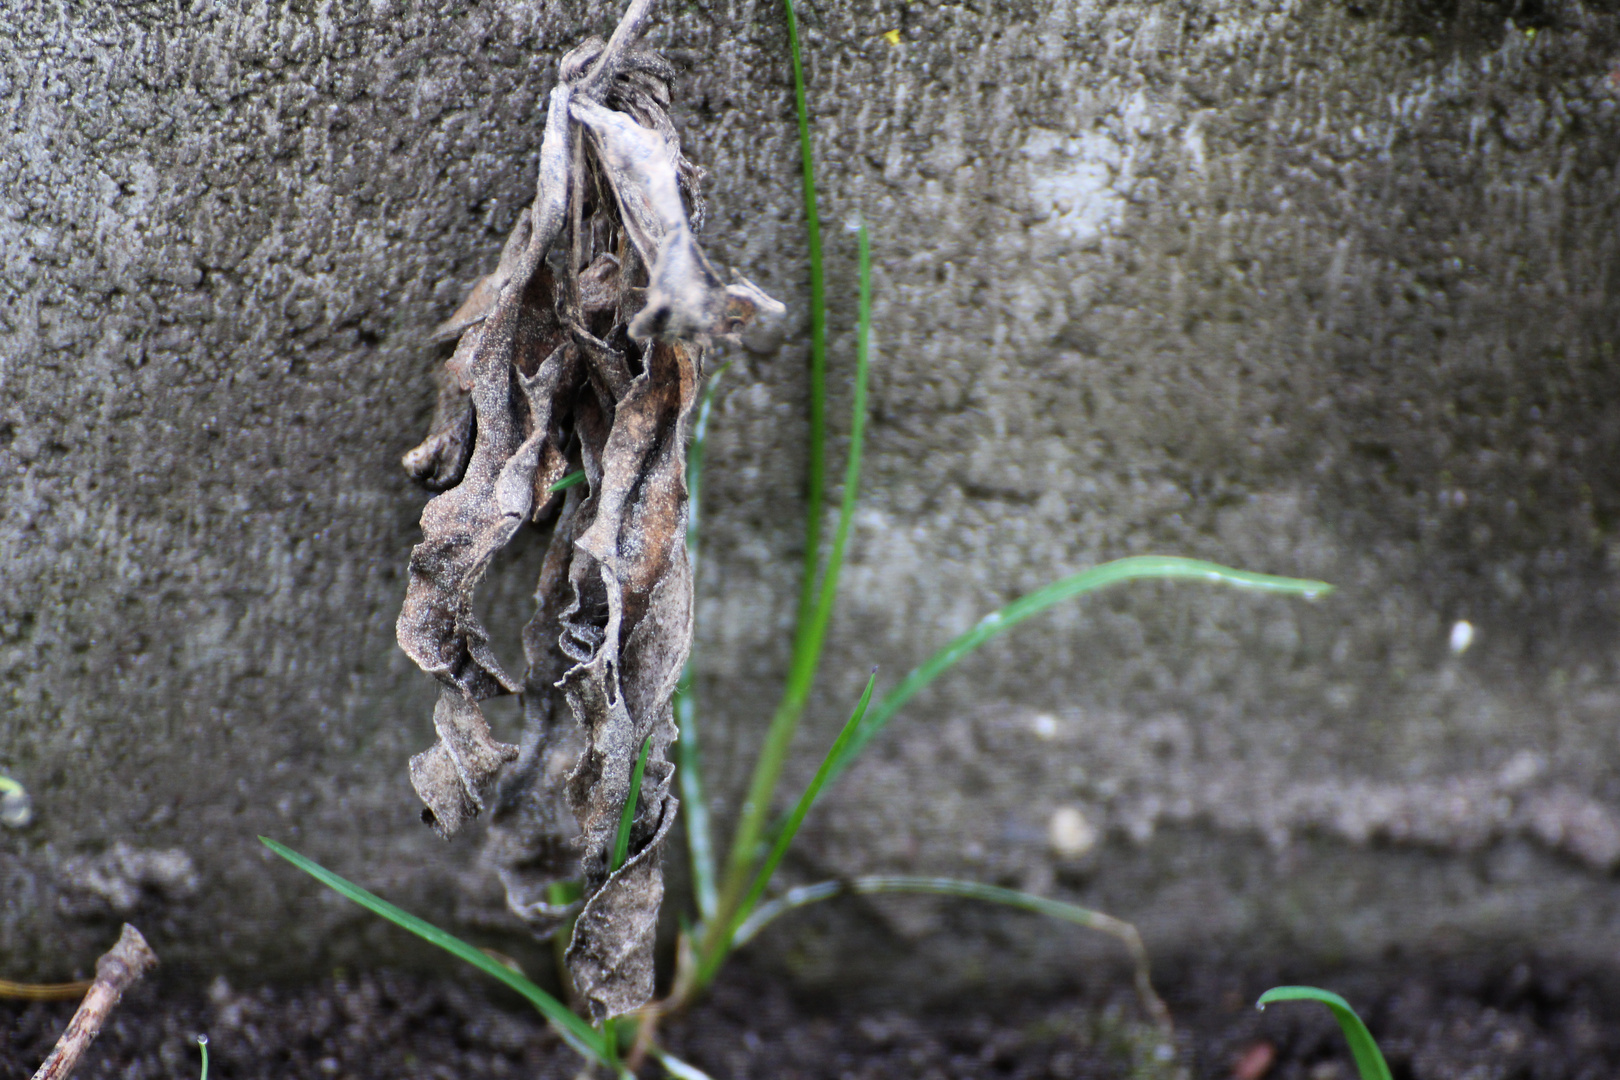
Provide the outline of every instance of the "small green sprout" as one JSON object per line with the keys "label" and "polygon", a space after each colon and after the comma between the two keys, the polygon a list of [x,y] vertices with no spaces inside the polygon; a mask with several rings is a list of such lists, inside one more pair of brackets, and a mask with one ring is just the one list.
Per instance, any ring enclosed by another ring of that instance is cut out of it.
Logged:
{"label": "small green sprout", "polygon": [[261,842],[276,854],[338,893],[467,962],[511,987],[530,1001],[574,1049],[586,1058],[607,1064],[608,1056],[599,1033],[564,1004],[520,974],[495,961],[480,950],[363,889],[276,841],[260,836]]}

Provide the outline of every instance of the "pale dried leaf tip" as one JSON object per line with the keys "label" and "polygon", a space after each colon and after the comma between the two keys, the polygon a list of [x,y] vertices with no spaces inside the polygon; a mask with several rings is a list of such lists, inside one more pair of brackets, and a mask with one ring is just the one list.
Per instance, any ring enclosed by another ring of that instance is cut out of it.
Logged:
{"label": "pale dried leaf tip", "polygon": [[448,839],[464,822],[484,810],[485,799],[502,765],[517,759],[519,747],[495,741],[477,704],[455,689],[442,688],[433,719],[438,740],[430,749],[413,757],[410,762],[411,783],[425,804],[423,819]]}

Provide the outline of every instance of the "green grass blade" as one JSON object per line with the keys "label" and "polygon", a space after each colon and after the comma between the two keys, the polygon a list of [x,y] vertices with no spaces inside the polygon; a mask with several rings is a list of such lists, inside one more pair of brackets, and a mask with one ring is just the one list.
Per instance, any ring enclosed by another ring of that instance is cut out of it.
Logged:
{"label": "green grass blade", "polygon": [[1281,986],[1267,991],[1257,1000],[1257,1008],[1263,1010],[1267,1005],[1282,1001],[1314,1001],[1327,1005],[1335,1016],[1350,1046],[1361,1080],[1392,1080],[1392,1074],[1376,1042],[1361,1019],[1342,997],[1330,991],[1308,986]]}
{"label": "green grass blade", "polygon": [[[690,656],[674,694],[673,707],[679,735],[676,745],[677,774],[686,831],[695,899],[701,920],[711,921],[719,905],[713,831],[705,793],[696,703],[694,666]],[[688,511],[687,546],[694,579],[697,571],[706,442],[716,385],[731,364],[726,363],[709,376],[697,406],[687,460]]]}
{"label": "green grass blade", "polygon": [[871,268],[869,236],[864,224],[858,227],[859,265],[859,290],[856,369],[854,379],[850,444],[837,528],[814,605],[808,612],[801,608],[792,663],[782,698],[768,730],[739,819],[728,862],[726,884],[721,906],[723,920],[739,910],[738,897],[753,871],[755,856],[777,784],[817,672],[858,499],[867,407],[871,310]]}
{"label": "green grass blade", "polygon": [[881,699],[834,767],[833,776],[837,777],[880,732],[899,709],[941,674],[987,641],[1023,621],[1059,603],[1124,582],[1150,578],[1163,578],[1202,581],[1242,588],[1302,596],[1310,600],[1331,592],[1334,587],[1325,582],[1245,572],[1202,560],[1161,556],[1139,556],[1116,560],[1064,578],[1028,594],[984,618],[907,675],[903,681]]}
{"label": "green grass blade", "polygon": [[702,775],[692,675],[689,667],[679,685],[673,702],[679,737],[676,747],[679,786],[681,793],[681,812],[685,818],[694,894],[700,919],[712,921],[718,907],[718,892],[713,834]]}
{"label": "green grass blade", "polygon": [[643,781],[646,763],[650,749],[651,735],[644,739],[632,772],[629,791],[623,808],[614,845],[611,872],[616,872],[623,866],[628,856],[631,831]]}
{"label": "green grass blade", "polygon": [[792,66],[802,165],[802,197],[805,215],[810,276],[810,359],[809,452],[807,492],[808,514],[805,542],[805,574],[801,591],[798,624],[805,625],[815,603],[820,544],[820,513],[825,487],[826,322],[823,262],[809,121],[796,14],[792,0],[783,0]]}
{"label": "green grass blade", "polygon": [[585,482],[586,477],[583,470],[577,470],[565,475],[549,487],[549,492],[559,492]]}
{"label": "green grass blade", "polygon": [[715,927],[715,936],[705,943],[705,954],[700,963],[698,985],[705,986],[732,949],[732,941],[738,925],[747,917],[764,892],[808,812],[828,779],[832,764],[858,729],[869,705],[875,684],[875,673],[870,677],[855,708],[812,779],[780,830],[754,878],[752,886],[724,927]]}
{"label": "green grass blade", "polygon": [[707,379],[695,410],[687,456],[688,523],[686,536],[688,551],[695,575],[700,529],[700,520],[707,437],[714,397],[719,381],[731,365],[729,361],[712,373]]}
{"label": "green grass blade", "polygon": [[800,718],[819,657],[819,648],[812,648],[812,628],[819,595],[821,512],[825,489],[826,453],[826,353],[824,273],[807,102],[794,0],[783,0],[793,76],[801,155],[803,203],[806,221],[811,293],[810,328],[811,333],[807,507],[804,560],[791,665],[783,697],[773,715],[740,810],[727,861],[719,905],[719,919],[729,921],[755,865],[755,853],[777,783]]}
{"label": "green grass blade", "polygon": [[955,896],[1008,906],[1074,924],[1112,936],[1127,948],[1135,968],[1135,986],[1144,1007],[1161,1029],[1169,1030],[1170,1018],[1168,1010],[1151,985],[1147,953],[1133,924],[1094,910],[1006,888],[960,879],[911,876],[866,876],[843,881],[831,881],[795,888],[754,910],[738,927],[733,938],[733,948],[742,946],[773,920],[795,909],[840,895],[866,895],[886,893],[905,893]]}
{"label": "green grass blade", "polygon": [[509,986],[530,1001],[554,1026],[569,1045],[586,1058],[608,1064],[608,1055],[599,1033],[555,998],[520,974],[495,961],[476,948],[365,890],[272,839],[260,836],[261,842],[273,852],[335,891],[365,908],[449,952]]}
{"label": "green grass blade", "polygon": [[201,1064],[199,1080],[207,1080],[209,1071],[208,1038],[206,1034],[196,1036],[196,1041],[201,1057]]}
{"label": "green grass blade", "polygon": [[858,730],[866,713],[873,693],[876,677],[874,672],[869,679],[855,708],[779,832],[758,871],[753,884],[738,912],[739,920],[747,915],[762,895],[829,776],[833,763]]}
{"label": "green grass blade", "polygon": [[[572,984],[566,959],[567,949],[571,939],[577,912],[566,917],[550,936],[553,965],[561,986],[566,988]],[[546,887],[546,902],[558,908],[566,908],[580,899],[583,889],[578,881],[552,881]]]}
{"label": "green grass blade", "polygon": [[859,268],[857,350],[853,389],[850,442],[837,525],[806,638],[807,646],[790,677],[787,693],[802,708],[814,681],[836,597],[839,578],[858,500],[867,411],[871,306],[870,240],[865,224],[857,227]]}

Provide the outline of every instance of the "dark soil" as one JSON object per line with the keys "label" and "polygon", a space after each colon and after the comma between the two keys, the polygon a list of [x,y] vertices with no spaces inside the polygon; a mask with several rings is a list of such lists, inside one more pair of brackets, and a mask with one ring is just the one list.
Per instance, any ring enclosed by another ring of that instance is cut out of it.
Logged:
{"label": "dark soil", "polygon": [[[661,1032],[667,1047],[720,1080],[818,1078],[833,1080],[1172,1076],[1179,1065],[1196,1077],[1266,1080],[1353,1080],[1346,1047],[1326,1009],[1308,1004],[1274,1006],[1261,1015],[1249,1003],[1278,976],[1219,967],[1164,975],[1178,1027],[1179,1060],[1170,1063],[1154,1053],[1155,1038],[1128,997],[1081,994],[981,1002],[950,1010],[911,1011],[794,998],[778,983],[740,966],[731,970],[708,1001]],[[125,999],[76,1075],[85,1078],[190,1080],[198,1075],[197,1033],[210,1036],[211,1080],[318,1078],[574,1078],[580,1063],[517,999],[479,983],[379,972],[298,989],[235,990],[221,982],[190,992],[158,984],[140,985]],[[1620,994],[1606,977],[1524,962],[1498,969],[1435,964],[1419,972],[1346,972],[1323,978],[1359,1006],[1385,1049],[1397,1080],[1546,1080],[1620,1077]],[[0,1001],[0,1080],[27,1080],[74,1011],[72,1003],[30,1004]]]}

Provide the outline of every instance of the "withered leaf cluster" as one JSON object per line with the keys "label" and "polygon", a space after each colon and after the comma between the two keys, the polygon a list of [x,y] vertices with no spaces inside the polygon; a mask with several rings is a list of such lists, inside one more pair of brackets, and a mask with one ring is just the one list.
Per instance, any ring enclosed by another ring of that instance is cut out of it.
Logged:
{"label": "withered leaf cluster", "polygon": [[[684,158],[668,114],[673,68],[636,44],[648,3],[638,0],[610,42],[590,39],[565,56],[549,102],[535,200],[513,229],[494,272],[479,281],[436,337],[456,347],[444,370],[431,434],[403,460],[410,473],[441,492],[425,506],[397,631],[401,648],[440,682],[433,747],[412,759],[410,772],[427,820],[445,837],[493,803],[489,852],[506,886],[509,906],[543,935],[574,910],[548,901],[547,887],[558,880],[579,879],[585,892],[566,957],[576,989],[597,1019],[644,1005],[653,991],[652,945],[662,886],[660,848],[674,821],[671,697],[689,650],[692,613],[684,458],[687,420],[711,340],[774,332],[784,308],[743,278],[725,285],[693,239],[692,218],[701,215],[700,172]],[[494,556],[527,521],[552,528],[532,618],[522,634],[527,669],[520,680],[503,670],[473,609],[473,592]],[[522,748],[495,740],[478,703],[496,695],[521,694],[526,727]],[[638,751],[651,740],[626,863],[613,872],[612,851]],[[572,469],[584,470],[585,483],[554,493],[553,486]]]}

